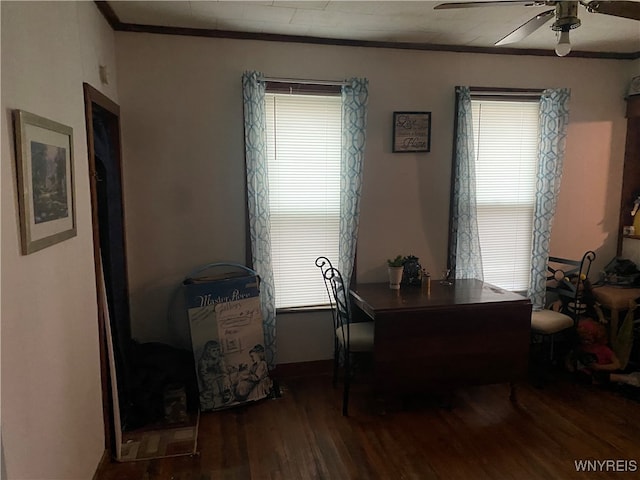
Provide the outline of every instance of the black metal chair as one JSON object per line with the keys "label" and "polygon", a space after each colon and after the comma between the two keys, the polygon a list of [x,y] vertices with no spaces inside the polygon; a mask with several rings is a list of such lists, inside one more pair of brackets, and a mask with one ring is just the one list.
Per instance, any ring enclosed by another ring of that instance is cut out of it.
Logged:
{"label": "black metal chair", "polygon": [[542,344],[549,342],[549,355],[548,359],[550,363],[554,363],[554,346],[556,338],[559,334],[568,332],[571,328],[574,332],[580,317],[587,313],[588,303],[585,287],[592,263],[596,256],[593,251],[587,251],[580,260],[575,260],[557,257],[549,257],[548,265],[547,286],[546,308],[539,311],[532,311],[531,330],[533,335],[541,337]]}
{"label": "black metal chair", "polygon": [[353,355],[358,353],[373,352],[374,334],[374,325],[371,321],[352,323],[349,294],[340,271],[332,266],[331,262],[325,257],[317,257],[316,264],[321,270],[332,311],[334,332],[333,385],[337,385],[337,379],[340,362],[342,360],[344,375],[343,402],[342,411],[344,416],[348,416],[348,406],[350,385],[353,374]]}

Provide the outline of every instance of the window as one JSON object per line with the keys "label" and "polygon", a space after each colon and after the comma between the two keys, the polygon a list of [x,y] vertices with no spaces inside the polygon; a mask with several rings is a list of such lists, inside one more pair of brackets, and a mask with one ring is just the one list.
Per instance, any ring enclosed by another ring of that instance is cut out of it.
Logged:
{"label": "window", "polygon": [[268,179],[271,220],[271,256],[275,286],[276,308],[287,308],[327,304],[328,298],[319,270],[315,264],[315,259],[321,255],[327,256],[337,266],[339,238],[340,204],[341,126],[341,98],[339,94],[334,95],[266,93]]}
{"label": "window", "polygon": [[484,278],[486,282],[514,291],[526,291],[529,284],[532,253],[532,235],[535,198],[538,143],[538,117],[539,105],[537,99],[533,101],[472,99],[472,109],[475,153],[477,217]]}

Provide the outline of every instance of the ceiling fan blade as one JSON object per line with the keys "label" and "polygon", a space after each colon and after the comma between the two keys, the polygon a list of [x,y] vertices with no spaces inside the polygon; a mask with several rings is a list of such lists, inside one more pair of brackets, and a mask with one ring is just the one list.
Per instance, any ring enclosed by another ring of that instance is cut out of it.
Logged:
{"label": "ceiling fan blade", "polygon": [[583,4],[589,12],[598,13],[621,17],[636,20],[640,20],[640,2],[628,1],[591,1]]}
{"label": "ceiling fan blade", "polygon": [[446,9],[469,8],[493,6],[542,6],[546,4],[546,1],[524,0],[505,0],[503,1],[483,1],[461,2],[444,3],[436,5],[433,9]]}
{"label": "ceiling fan blade", "polygon": [[536,16],[507,35],[494,44],[497,46],[513,43],[523,39],[545,24],[548,21],[555,16],[555,8],[541,13]]}

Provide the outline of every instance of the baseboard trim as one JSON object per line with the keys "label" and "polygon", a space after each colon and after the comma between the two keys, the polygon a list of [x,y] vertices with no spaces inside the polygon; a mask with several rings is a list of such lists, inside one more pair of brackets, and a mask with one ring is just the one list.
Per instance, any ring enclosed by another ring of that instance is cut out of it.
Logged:
{"label": "baseboard trim", "polygon": [[102,455],[96,470],[92,478],[92,480],[97,480],[100,478],[100,474],[105,470],[108,463],[110,463],[110,455],[109,451],[105,448]]}
{"label": "baseboard trim", "polygon": [[271,373],[271,376],[276,379],[283,379],[310,376],[331,375],[333,367],[333,360],[317,360],[317,361],[277,364],[275,368]]}

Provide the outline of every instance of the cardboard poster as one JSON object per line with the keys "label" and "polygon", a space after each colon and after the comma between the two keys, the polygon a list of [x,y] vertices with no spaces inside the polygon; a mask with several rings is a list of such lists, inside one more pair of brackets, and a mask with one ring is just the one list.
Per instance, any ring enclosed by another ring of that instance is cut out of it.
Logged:
{"label": "cardboard poster", "polygon": [[272,384],[265,359],[264,337],[257,276],[247,276],[194,283],[186,286],[189,323],[199,388],[200,411],[209,411],[221,409],[265,398],[271,394]]}

